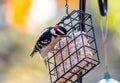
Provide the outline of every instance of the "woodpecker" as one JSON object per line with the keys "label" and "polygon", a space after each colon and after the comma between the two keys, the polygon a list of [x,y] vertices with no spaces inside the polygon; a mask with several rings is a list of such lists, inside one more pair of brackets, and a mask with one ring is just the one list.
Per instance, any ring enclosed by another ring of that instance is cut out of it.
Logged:
{"label": "woodpecker", "polygon": [[36,52],[39,52],[42,58],[44,59],[45,65],[47,65],[46,59],[48,55],[48,53],[54,51],[54,48],[58,41],[63,37],[70,37],[68,36],[67,35],[67,31],[64,27],[56,25],[53,27],[49,27],[43,30],[40,35],[37,41],[36,42],[36,43],[32,52],[30,55],[32,58],[33,56]]}

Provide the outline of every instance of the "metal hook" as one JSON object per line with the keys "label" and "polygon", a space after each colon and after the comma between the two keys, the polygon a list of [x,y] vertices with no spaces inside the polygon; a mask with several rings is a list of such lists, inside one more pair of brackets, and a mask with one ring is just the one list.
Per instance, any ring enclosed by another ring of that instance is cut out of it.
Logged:
{"label": "metal hook", "polygon": [[101,16],[105,16],[107,13],[108,6],[107,5],[107,0],[98,0],[99,8]]}
{"label": "metal hook", "polygon": [[68,8],[69,8],[68,4],[68,0],[64,0],[66,1],[65,8],[66,6],[66,14],[69,15],[69,13]]}

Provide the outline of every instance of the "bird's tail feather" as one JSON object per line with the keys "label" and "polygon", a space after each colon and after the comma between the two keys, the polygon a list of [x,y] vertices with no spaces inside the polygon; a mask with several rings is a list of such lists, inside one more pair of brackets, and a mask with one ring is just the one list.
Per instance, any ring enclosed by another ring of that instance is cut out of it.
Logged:
{"label": "bird's tail feather", "polygon": [[32,58],[35,52],[34,49],[30,55]]}
{"label": "bird's tail feather", "polygon": [[47,61],[48,60],[44,59],[44,63],[46,68],[47,68]]}

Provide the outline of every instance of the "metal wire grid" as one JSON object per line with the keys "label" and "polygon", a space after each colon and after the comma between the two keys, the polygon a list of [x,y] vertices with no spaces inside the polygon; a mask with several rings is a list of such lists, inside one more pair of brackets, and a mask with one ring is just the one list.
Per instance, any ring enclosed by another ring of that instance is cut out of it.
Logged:
{"label": "metal wire grid", "polygon": [[[62,20],[57,24],[66,28],[68,32],[68,34],[72,33],[74,37],[72,41],[68,43],[68,38],[66,38],[66,43],[67,43],[63,48],[61,45],[61,41],[60,43],[61,39],[59,42],[59,47],[60,49],[55,53],[51,56],[49,56],[47,62],[48,60],[48,65],[50,77],[51,83],[56,83],[61,79],[65,79],[67,82],[72,83],[78,83],[78,80],[90,71],[100,63],[99,56],[98,57],[98,52],[97,48],[95,35],[94,28],[92,21],[92,18],[90,14],[83,12],[79,10],[73,10],[68,16],[64,16]],[[63,67],[64,74],[60,76],[59,77],[57,73],[56,76],[55,77],[53,73],[56,71],[57,72],[57,67],[59,66],[62,65]],[[55,55],[59,52],[60,52],[62,60],[62,62],[58,64],[56,64],[57,60],[56,62]],[[72,42],[74,42],[76,51],[75,49],[74,53],[71,54],[70,55],[70,51],[69,44]],[[84,49],[84,55],[85,57],[81,60],[78,59],[78,54],[80,49]],[[85,47],[89,48],[92,52],[93,53],[93,57],[91,58],[86,56],[86,52]],[[82,46],[79,48],[77,48],[76,43],[76,39],[78,38],[81,37],[82,39]],[[77,56],[77,64],[73,65],[72,66],[71,56],[74,54]],[[68,50],[68,57],[65,59],[63,59],[63,51],[66,46]],[[65,68],[65,64],[64,64],[66,60],[69,60],[70,62],[70,69],[66,71]],[[89,41],[90,46],[88,46],[84,45],[83,35],[85,35],[88,39],[88,43]],[[84,24],[85,28],[85,32],[88,34],[83,34],[82,31],[82,26],[80,25]],[[75,73],[71,71],[75,68],[79,68],[80,70]],[[66,76],[69,72],[70,73],[72,74],[70,78],[65,78],[65,74]],[[78,29],[80,33],[79,35],[75,37],[74,33],[78,31]],[[82,62],[87,62],[87,64],[83,66],[84,67],[82,67],[78,65],[84,63]],[[81,19],[80,16],[83,15],[84,15],[84,18]],[[80,73],[82,70],[82,74],[79,75],[79,71]]]}

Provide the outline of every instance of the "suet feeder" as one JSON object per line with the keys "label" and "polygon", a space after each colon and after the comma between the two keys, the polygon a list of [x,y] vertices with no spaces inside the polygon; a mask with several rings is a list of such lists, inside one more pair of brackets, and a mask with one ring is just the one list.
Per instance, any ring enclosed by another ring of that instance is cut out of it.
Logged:
{"label": "suet feeder", "polygon": [[[68,38],[66,37],[60,40],[59,41],[56,46],[58,50],[53,52],[53,54],[52,56],[48,56],[48,61],[47,59],[49,71],[51,83],[82,83],[81,78],[85,75],[99,64],[100,62],[98,54],[97,44],[96,43],[96,39],[95,35],[93,22],[92,20],[92,16],[84,11],[80,9],[78,10],[74,10],[70,13],[63,17],[57,25],[59,25],[64,27],[67,29],[68,35],[72,38]],[[84,1],[86,0],[82,0],[80,1]]]}

